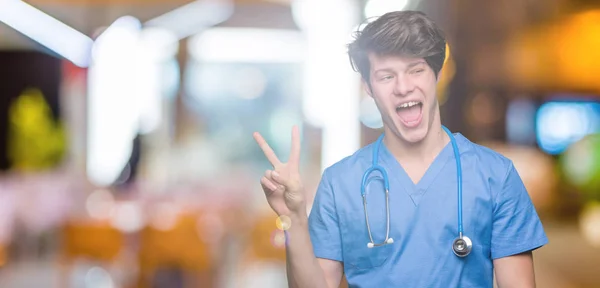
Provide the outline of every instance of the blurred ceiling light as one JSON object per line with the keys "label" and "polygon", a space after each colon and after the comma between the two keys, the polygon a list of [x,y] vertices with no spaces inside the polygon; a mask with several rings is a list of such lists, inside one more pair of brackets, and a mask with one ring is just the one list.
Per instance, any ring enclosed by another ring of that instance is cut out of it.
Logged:
{"label": "blurred ceiling light", "polygon": [[88,116],[88,126],[87,173],[89,178],[95,185],[104,186],[112,184],[119,176],[122,170],[128,162],[131,155],[133,140],[139,128],[138,98],[139,94],[132,82],[137,76],[136,64],[139,48],[139,36],[141,25],[137,19],[129,16],[118,18],[97,40],[93,49],[93,62],[89,69],[88,102],[89,111]]}
{"label": "blurred ceiling light", "polygon": [[179,42],[175,34],[170,30],[159,27],[150,27],[142,29],[139,40],[139,45],[143,48],[139,51],[145,54],[145,59],[149,59],[153,62],[160,62],[165,61],[177,55],[179,47]]}
{"label": "blurred ceiling light", "polygon": [[[132,52],[138,40],[138,35],[142,27],[142,25],[137,18],[130,16],[124,16],[117,19],[98,36],[92,48],[92,58],[96,60],[101,52],[103,57],[107,57],[107,55],[118,55],[122,54],[124,48],[129,50],[126,52]],[[101,60],[103,61],[110,60],[106,58]]]}
{"label": "blurred ceiling light", "polygon": [[348,36],[359,23],[360,8],[356,1],[348,0],[297,0],[292,2],[292,9],[294,20],[302,31],[306,38],[307,50],[306,60],[304,64],[302,107],[305,120],[311,125],[321,128],[323,132],[322,145],[321,169],[328,167],[345,157],[355,152],[360,147],[360,77],[351,69],[346,49],[348,42]]}
{"label": "blurred ceiling light", "polygon": [[364,12],[367,19],[374,17],[378,17],[383,15],[386,13],[394,11],[400,11],[406,8],[408,4],[409,0],[369,0],[365,6]]}
{"label": "blurred ceiling light", "polygon": [[207,28],[215,25],[228,19],[233,13],[234,3],[230,0],[199,0],[190,3],[146,22],[144,26],[153,27],[158,27],[172,31],[178,40],[191,36]]}
{"label": "blurred ceiling light", "polygon": [[14,29],[70,61],[77,66],[85,68],[89,65],[90,59],[90,51],[94,41],[89,37],[61,22],[47,14],[22,1],[16,0],[0,0],[0,22],[3,22]]}
{"label": "blurred ceiling light", "polygon": [[133,84],[135,87],[137,102],[136,107],[139,112],[139,133],[146,134],[153,132],[159,127],[162,120],[163,114],[162,100],[165,95],[162,90],[168,80],[164,75],[169,61],[176,61],[175,58],[179,49],[179,43],[175,35],[170,31],[162,28],[154,27],[143,29],[139,35],[137,49],[137,61],[135,67],[136,71]]}
{"label": "blurred ceiling light", "polygon": [[302,36],[299,32],[291,30],[263,29],[253,28],[212,28],[190,38],[188,45],[191,56],[198,61],[203,62],[222,62],[245,63],[286,63],[301,62],[304,58],[304,42]]}
{"label": "blurred ceiling light", "polygon": [[92,51],[93,62],[89,70],[89,90],[88,169],[88,176],[94,184],[102,186],[114,184],[121,172],[126,166],[132,151],[132,143],[137,133],[146,134],[153,132],[159,127],[162,120],[162,104],[164,85],[171,80],[164,77],[165,70],[174,59],[179,49],[178,39],[174,33],[162,27],[149,27],[142,30],[142,23],[134,17],[125,16],[118,19],[97,38]]}

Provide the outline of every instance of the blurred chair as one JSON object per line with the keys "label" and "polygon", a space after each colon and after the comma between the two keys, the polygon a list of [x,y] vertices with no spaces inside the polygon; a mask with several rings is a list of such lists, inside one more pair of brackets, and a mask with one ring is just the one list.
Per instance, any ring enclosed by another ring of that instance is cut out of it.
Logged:
{"label": "blurred chair", "polygon": [[249,261],[281,262],[284,266],[286,259],[285,246],[285,236],[284,232],[278,229],[276,225],[276,221],[277,217],[275,213],[267,213],[260,216],[256,220],[250,227],[248,253]]}
{"label": "blurred chair", "polygon": [[[177,287],[214,287],[216,278],[215,267],[210,244],[200,237],[202,227],[198,220],[200,215],[193,213],[183,213],[178,215],[171,227],[164,227],[160,229],[151,225],[147,226],[141,231],[139,253],[139,278],[138,287],[159,287]],[[161,275],[165,275],[166,271],[170,271],[169,275],[179,279],[172,279],[163,284],[158,283]],[[176,284],[181,281],[183,276],[183,282]]]}
{"label": "blurred chair", "polygon": [[0,243],[0,269],[1,269],[7,264],[8,260],[8,246],[5,244],[1,242]]}
{"label": "blurred chair", "polygon": [[269,210],[263,209],[259,213],[251,212],[244,218],[244,228],[240,231],[241,249],[241,255],[238,260],[236,269],[237,271],[234,287],[263,288],[287,287],[286,283],[285,263],[286,259],[285,246],[285,239],[284,232],[278,229],[276,225],[277,215]]}
{"label": "blurred chair", "polygon": [[110,223],[105,221],[93,221],[70,221],[65,224],[62,229],[62,243],[60,259],[61,272],[60,287],[69,287],[68,281],[72,266],[76,260],[84,259],[93,261],[101,265],[109,266],[115,263],[118,259],[125,246],[125,236],[122,232],[110,225]]}
{"label": "blurred chair", "polygon": [[[279,263],[282,267],[281,272],[285,273],[286,258],[285,243],[285,233],[277,227],[277,215],[270,211],[266,211],[250,224],[248,234],[246,246],[244,253],[244,258],[242,261],[242,269],[254,266],[255,263],[265,262],[274,263]],[[344,288],[349,287],[344,276],[339,287]]]}

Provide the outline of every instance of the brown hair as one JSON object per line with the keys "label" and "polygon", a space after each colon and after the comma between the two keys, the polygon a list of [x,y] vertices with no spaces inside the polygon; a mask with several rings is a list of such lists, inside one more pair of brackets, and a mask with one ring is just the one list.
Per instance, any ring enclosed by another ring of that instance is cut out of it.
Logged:
{"label": "brown hair", "polygon": [[436,78],[444,63],[446,54],[446,41],[442,32],[433,21],[426,16],[423,12],[417,11],[397,11],[387,13],[365,26],[363,30],[354,32],[354,41],[348,45],[348,52],[351,64],[354,70],[359,72],[364,80],[370,85],[370,65],[368,54],[373,53],[384,56],[403,56],[419,58],[424,58],[427,63],[434,71]]}

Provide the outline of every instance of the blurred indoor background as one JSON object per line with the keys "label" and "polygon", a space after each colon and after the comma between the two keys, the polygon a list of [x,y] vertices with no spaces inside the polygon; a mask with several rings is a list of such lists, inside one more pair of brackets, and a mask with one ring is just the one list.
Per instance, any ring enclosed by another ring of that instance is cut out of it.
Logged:
{"label": "blurred indoor background", "polygon": [[392,10],[412,9],[426,12],[447,32],[449,56],[438,85],[443,121],[448,127],[511,158],[525,182],[551,242],[534,253],[538,288],[600,288],[600,1],[594,0],[212,0],[0,0],[0,287],[286,287],[282,227],[266,203],[259,184],[260,176],[270,167],[251,135],[259,130],[282,159],[287,159],[292,124],[300,124],[303,149],[301,170],[312,199],[323,169],[377,138],[382,123],[372,100],[361,91],[359,75],[352,71],[345,48],[353,32],[366,20]]}

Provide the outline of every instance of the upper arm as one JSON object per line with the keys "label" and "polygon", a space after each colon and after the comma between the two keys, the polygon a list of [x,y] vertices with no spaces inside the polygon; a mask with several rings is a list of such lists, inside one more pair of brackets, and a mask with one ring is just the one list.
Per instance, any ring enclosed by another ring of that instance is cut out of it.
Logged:
{"label": "upper arm", "polygon": [[499,288],[514,287],[532,288],[535,287],[535,280],[532,252],[528,251],[520,254],[499,258],[494,260],[494,267],[497,283]]}
{"label": "upper arm", "polygon": [[535,208],[525,187],[517,171],[511,162],[502,183],[501,188],[496,196],[493,211],[493,218],[491,244],[491,256],[494,260],[534,250],[548,243],[548,240]]}
{"label": "upper arm", "polygon": [[317,190],[309,218],[309,231],[314,254],[323,271],[329,287],[337,288],[340,284],[343,273],[343,263],[341,237],[333,189],[328,176],[328,172],[326,169]]}
{"label": "upper arm", "polygon": [[324,173],[315,196],[315,199],[310,213],[308,226],[313,250],[316,257],[326,259],[343,262],[340,230],[334,196],[332,187],[326,171]]}
{"label": "upper arm", "polygon": [[341,262],[328,259],[317,258],[318,262],[320,266],[323,271],[325,278],[328,284],[328,287],[333,288],[338,288],[341,282],[343,274],[343,265]]}

